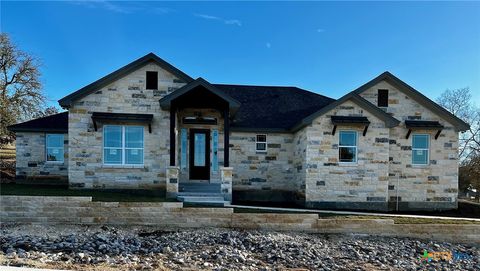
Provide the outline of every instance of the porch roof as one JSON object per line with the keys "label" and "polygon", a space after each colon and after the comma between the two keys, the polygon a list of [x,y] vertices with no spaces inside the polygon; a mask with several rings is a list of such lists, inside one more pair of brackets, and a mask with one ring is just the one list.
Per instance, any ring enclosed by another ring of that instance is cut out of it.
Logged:
{"label": "porch roof", "polygon": [[197,108],[212,107],[222,109],[229,109],[230,113],[234,114],[240,106],[240,102],[211,84],[202,78],[198,78],[190,83],[164,97],[159,101],[162,109],[168,110],[174,107],[182,108],[183,107],[199,107]]}
{"label": "porch roof", "polygon": [[35,119],[21,123],[15,124],[7,127],[7,129],[13,132],[43,132],[64,133],[68,133],[68,112],[63,112],[57,114]]}

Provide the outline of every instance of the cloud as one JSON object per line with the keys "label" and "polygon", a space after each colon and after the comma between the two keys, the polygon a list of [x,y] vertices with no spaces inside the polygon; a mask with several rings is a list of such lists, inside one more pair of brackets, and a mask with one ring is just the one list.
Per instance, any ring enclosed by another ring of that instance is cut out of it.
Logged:
{"label": "cloud", "polygon": [[264,45],[269,49],[271,48],[271,44],[272,43],[268,42]]}
{"label": "cloud", "polygon": [[225,19],[220,17],[204,14],[200,14],[196,13],[192,15],[204,19],[209,20],[223,22],[224,24],[231,25],[242,26],[242,24],[240,20],[236,19]]}
{"label": "cloud", "polygon": [[319,28],[316,30],[318,33],[322,33],[326,31],[325,29]]}
{"label": "cloud", "polygon": [[78,1],[67,1],[69,3],[82,6],[93,9],[102,9],[113,13],[130,14],[139,11],[143,11],[150,12],[158,14],[166,14],[175,10],[163,7],[150,7],[138,2],[117,2],[101,0],[80,0]]}
{"label": "cloud", "polygon": [[240,21],[236,19],[231,19],[233,20],[227,20],[223,21],[225,22],[225,24],[233,25],[242,26],[242,25],[241,21]]}
{"label": "cloud", "polygon": [[170,8],[162,7],[156,7],[151,10],[151,11],[158,14],[165,14],[173,12],[174,10]]}
{"label": "cloud", "polygon": [[222,19],[218,17],[205,14],[194,14],[194,16],[205,19],[210,20],[220,20]]}
{"label": "cloud", "polygon": [[119,5],[113,2],[106,1],[100,0],[91,0],[87,1],[72,1],[68,3],[70,3],[83,6],[89,8],[95,8],[104,9],[111,12],[127,14],[131,13],[136,10],[138,10],[138,8],[131,6],[129,6]]}

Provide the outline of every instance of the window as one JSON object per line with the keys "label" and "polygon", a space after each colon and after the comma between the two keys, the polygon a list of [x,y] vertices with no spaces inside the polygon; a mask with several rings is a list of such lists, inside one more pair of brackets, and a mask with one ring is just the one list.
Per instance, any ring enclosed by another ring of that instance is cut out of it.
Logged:
{"label": "window", "polygon": [[429,161],[429,135],[427,134],[414,134],[412,137],[412,164],[417,165],[427,165]]}
{"label": "window", "polygon": [[357,132],[355,131],[340,131],[339,136],[339,161],[342,163],[353,163],[357,162]]}
{"label": "window", "polygon": [[377,103],[378,107],[388,107],[388,89],[378,89],[378,96]]}
{"label": "window", "polygon": [[104,164],[134,165],[139,165],[143,164],[144,148],[143,149],[144,141],[144,128],[140,126],[118,126],[108,125],[104,127]]}
{"label": "window", "polygon": [[64,162],[64,135],[62,134],[47,134],[46,137],[46,161],[53,162]]}
{"label": "window", "polygon": [[146,74],[146,89],[154,89],[154,90],[158,89],[158,72],[152,71],[147,71]]}
{"label": "window", "polygon": [[266,152],[267,150],[267,142],[266,135],[262,134],[264,135],[256,135],[256,151],[259,152]]}

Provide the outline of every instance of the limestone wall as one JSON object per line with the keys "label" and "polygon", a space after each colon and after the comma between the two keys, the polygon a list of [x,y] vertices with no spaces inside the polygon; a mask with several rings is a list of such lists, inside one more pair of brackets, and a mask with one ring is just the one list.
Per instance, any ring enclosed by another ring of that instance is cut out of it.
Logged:
{"label": "limestone wall", "polygon": [[[306,153],[306,205],[310,207],[321,208],[373,209],[380,210],[387,210],[389,142],[389,129],[385,127],[384,122],[351,101],[347,101],[314,120],[312,124],[305,128],[307,144]],[[339,135],[341,130],[352,130],[357,132],[357,163],[346,164],[339,162]],[[366,116],[370,122],[367,133],[363,137],[364,126],[337,126],[336,132],[332,136],[333,126],[331,119],[331,115],[350,116]]]}
{"label": "limestone wall", "polygon": [[68,176],[68,135],[64,134],[64,162],[54,162],[46,161],[46,133],[20,132],[16,132],[16,173],[17,183],[25,182],[41,184],[66,184]]}
{"label": "limestone wall", "polygon": [[256,152],[256,133],[238,132],[232,132],[230,138],[230,164],[233,168],[233,193],[234,199],[248,200],[257,201],[280,201],[291,200],[297,189],[295,182],[295,170],[293,164],[293,135],[284,133],[267,133],[267,152]]}
{"label": "limestone wall", "polygon": [[307,132],[305,128],[295,133],[293,143],[293,160],[294,180],[294,184],[296,188],[297,192],[297,196],[296,201],[299,204],[305,204],[306,186],[306,177],[307,165],[306,161],[307,145]]}
{"label": "limestone wall", "polygon": [[[458,181],[458,135],[453,126],[387,82],[383,81],[367,90],[361,94],[364,98],[377,105],[377,89],[389,89],[389,105],[387,111],[394,117],[401,121],[400,126],[390,129],[389,152],[389,197],[391,202],[395,202],[398,196],[400,209],[448,209],[457,207]],[[437,140],[433,139],[436,131],[419,130],[411,133],[425,133],[430,135],[430,144],[429,165],[423,166],[412,165],[412,136],[406,139],[407,130],[405,126],[404,120],[422,120],[439,121],[445,128]]]}
{"label": "limestone wall", "polygon": [[[69,173],[70,187],[75,188],[164,188],[166,167],[169,162],[169,112],[160,110],[159,99],[171,92],[179,88],[185,84],[169,73],[154,64],[150,63],[113,83],[75,102],[69,111],[69,139],[70,145],[69,154],[70,158]],[[144,166],[109,166],[103,165],[103,125],[99,125],[96,132],[91,119],[91,112],[101,112],[153,114],[152,133],[148,133],[148,127],[144,126]],[[159,79],[158,90],[145,90],[145,77],[146,71],[158,71]]]}
{"label": "limestone wall", "polygon": [[395,224],[392,219],[319,219],[317,214],[254,213],[234,213],[232,208],[184,208],[182,202],[158,202],[154,203],[136,202],[92,202],[90,197],[46,197],[24,196],[1,196],[0,201],[0,223],[66,224],[129,225],[150,225],[160,228],[172,229],[217,227],[243,229],[256,229],[282,231],[290,231],[332,234],[362,234],[416,238],[431,240],[457,242],[480,243],[480,224]]}

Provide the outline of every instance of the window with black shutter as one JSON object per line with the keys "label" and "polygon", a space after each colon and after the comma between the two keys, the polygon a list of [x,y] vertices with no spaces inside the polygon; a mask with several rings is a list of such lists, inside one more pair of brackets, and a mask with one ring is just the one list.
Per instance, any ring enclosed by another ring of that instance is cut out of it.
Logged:
{"label": "window with black shutter", "polygon": [[158,89],[158,72],[154,71],[147,71],[146,74],[146,89],[154,89],[154,90]]}
{"label": "window with black shutter", "polygon": [[378,89],[378,107],[388,107],[388,90],[386,89]]}

